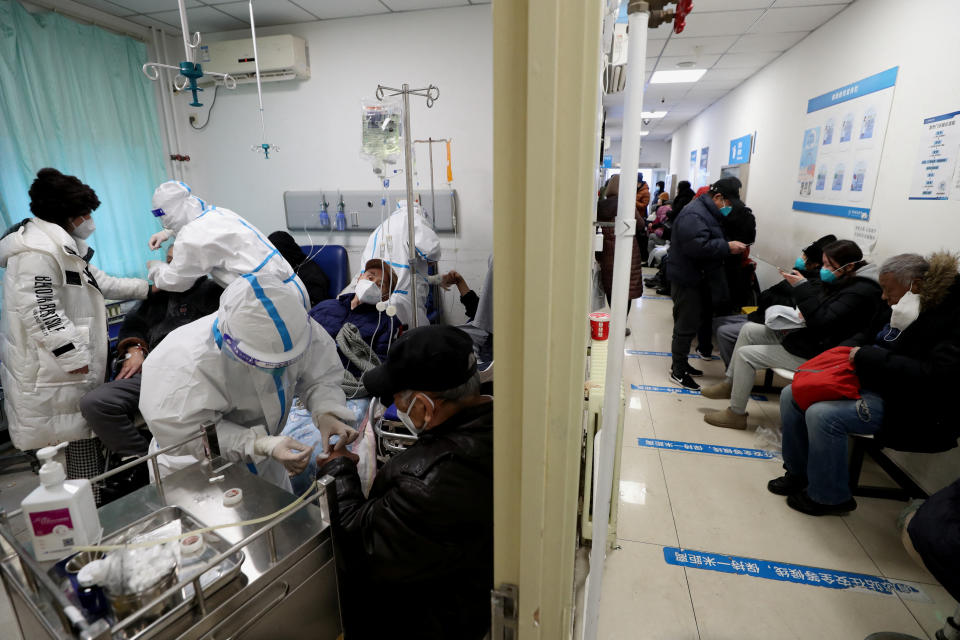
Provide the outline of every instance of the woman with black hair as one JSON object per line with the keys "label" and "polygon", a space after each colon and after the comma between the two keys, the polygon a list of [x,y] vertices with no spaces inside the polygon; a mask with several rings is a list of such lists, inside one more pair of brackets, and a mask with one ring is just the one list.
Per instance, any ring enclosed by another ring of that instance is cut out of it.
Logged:
{"label": "woman with black hair", "polygon": [[858,244],[849,240],[839,240],[823,247],[821,286],[815,286],[796,270],[781,275],[794,287],[793,295],[805,326],[785,335],[762,324],[749,322],[741,329],[724,381],[702,389],[702,396],[714,399],[731,399],[728,409],[706,413],[704,421],[714,426],[738,429],[746,429],[746,407],[757,370],[776,367],[793,369],[813,357],[853,336],[865,327],[882,305],[882,291],[878,281],[878,268],[864,260]]}
{"label": "woman with black hair", "polygon": [[89,263],[94,251],[84,241],[95,229],[92,213],[101,204],[94,191],[77,178],[47,167],[39,171],[29,191],[32,216],[11,227],[0,240],[0,267],[5,268],[2,312],[0,316],[0,373],[12,442],[19,450],[30,450],[67,442],[67,474],[69,478],[91,477],[103,472],[100,446],[80,413],[79,400],[89,391],[104,382],[107,357],[106,299],[145,299],[150,288],[147,280],[112,277]]}

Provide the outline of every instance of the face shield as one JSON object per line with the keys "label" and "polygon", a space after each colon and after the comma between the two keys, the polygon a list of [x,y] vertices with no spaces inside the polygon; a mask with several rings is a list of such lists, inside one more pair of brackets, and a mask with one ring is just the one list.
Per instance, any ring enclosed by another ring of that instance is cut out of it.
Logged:
{"label": "face shield", "polygon": [[214,337],[222,352],[243,363],[275,374],[300,360],[312,341],[310,320],[298,296],[276,277],[248,274],[235,280],[222,294],[220,308],[213,326]]}
{"label": "face shield", "polygon": [[162,226],[175,234],[187,224],[201,215],[206,208],[206,203],[201,199],[193,195],[189,186],[182,182],[176,181],[169,181],[160,185],[155,191],[153,196],[151,213],[160,221]]}

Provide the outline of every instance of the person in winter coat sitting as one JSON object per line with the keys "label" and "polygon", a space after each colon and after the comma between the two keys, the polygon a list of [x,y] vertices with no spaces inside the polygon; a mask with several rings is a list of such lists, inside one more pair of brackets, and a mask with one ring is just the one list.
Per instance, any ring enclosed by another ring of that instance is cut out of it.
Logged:
{"label": "person in winter coat sitting", "polygon": [[[217,311],[223,288],[204,275],[185,292],[155,291],[126,316],[119,332],[116,353],[120,368],[114,380],[102,384],[85,395],[80,402],[81,413],[108,450],[118,456],[146,456],[149,440],[134,426],[141,390],[141,369],[145,358],[174,329]],[[172,243],[167,252],[167,262],[172,261],[174,248]]]}
{"label": "person in winter coat sitting", "polygon": [[94,190],[74,176],[65,175],[52,168],[41,169],[29,190],[31,211],[35,217],[27,218],[7,231],[0,242],[0,267],[5,267],[0,335],[0,375],[12,443],[22,451],[69,442],[66,457],[68,478],[91,477],[103,472],[100,446],[80,412],[80,398],[104,381],[108,347],[105,299],[146,299],[150,286],[146,280],[110,276],[89,263],[94,251],[85,241],[95,228],[92,214],[101,204]]}
{"label": "person in winter coat sitting", "polygon": [[366,262],[355,291],[343,294],[339,298],[322,301],[310,310],[310,316],[319,323],[336,342],[340,357],[345,369],[345,387],[351,397],[365,396],[356,380],[367,370],[385,361],[390,344],[394,340],[401,325],[398,318],[378,309],[378,304],[387,301],[397,286],[397,275],[390,266],[379,259],[371,259]]}
{"label": "person in winter coat sitting", "polygon": [[791,386],[781,393],[781,410],[785,475],[769,482],[769,491],[786,496],[789,507],[811,515],[843,514],[857,508],[848,484],[847,433],[875,434],[878,441],[897,450],[931,452],[955,448],[960,433],[953,404],[944,400],[960,385],[960,280],[957,256],[935,252],[928,261],[916,254],[902,254],[888,259],[880,269],[879,279],[888,308],[883,309],[866,328],[843,344],[853,347],[849,355],[860,383],[860,399],[813,403],[805,412],[794,401]]}
{"label": "person in winter coat sitting", "polygon": [[[332,522],[334,534],[343,544],[337,555],[342,567],[340,586],[346,637],[359,639],[478,640],[486,636],[490,623],[490,592],[493,582],[493,400],[481,394],[472,340],[463,331],[451,326],[425,326],[408,331],[393,344],[386,364],[366,372],[362,382],[384,405],[395,404],[401,421],[419,438],[402,453],[389,459],[379,470],[367,498],[363,496],[354,453],[334,450],[317,475],[332,475],[339,509]],[[389,600],[403,616],[372,615],[367,603]]]}
{"label": "person in winter coat sitting", "polygon": [[719,427],[745,429],[747,422],[746,407],[757,370],[775,367],[794,369],[802,363],[849,338],[867,325],[882,303],[877,267],[866,262],[859,247],[851,240],[839,240],[823,248],[822,287],[815,286],[798,273],[784,274],[784,278],[794,286],[793,294],[806,326],[785,335],[762,324],[749,322],[741,329],[724,382],[703,388],[703,396],[714,399],[731,399],[728,409],[708,413],[703,417],[706,423]]}

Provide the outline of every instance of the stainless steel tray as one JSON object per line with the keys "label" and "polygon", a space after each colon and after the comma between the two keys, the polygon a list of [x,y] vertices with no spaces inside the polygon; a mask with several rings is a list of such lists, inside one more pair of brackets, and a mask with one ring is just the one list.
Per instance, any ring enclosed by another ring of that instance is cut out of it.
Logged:
{"label": "stainless steel tray", "polygon": [[[121,544],[135,536],[152,531],[177,519],[181,520],[183,533],[207,527],[187,511],[177,506],[168,506],[132,523],[121,531],[113,532],[103,539],[103,545]],[[160,617],[132,627],[121,637],[131,640],[137,640],[155,637],[166,627],[189,612],[194,606],[194,588],[192,582],[179,591],[172,599],[173,606]],[[243,550],[238,550],[200,576],[199,580],[204,598],[208,598],[236,578],[240,572],[245,556]],[[191,567],[200,568],[217,555],[228,550],[233,545],[221,537],[216,531],[203,533],[205,544],[203,551],[186,564],[182,558],[177,572],[179,581],[196,578],[196,572],[191,573]],[[55,566],[49,573],[55,579],[64,579]],[[117,621],[110,618],[110,625]]]}

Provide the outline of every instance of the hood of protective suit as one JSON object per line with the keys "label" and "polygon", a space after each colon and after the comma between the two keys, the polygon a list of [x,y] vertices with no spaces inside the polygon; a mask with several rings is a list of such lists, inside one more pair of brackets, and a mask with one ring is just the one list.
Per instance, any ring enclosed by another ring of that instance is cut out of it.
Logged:
{"label": "hood of protective suit", "polygon": [[214,333],[222,351],[231,353],[246,364],[268,369],[288,366],[300,359],[310,344],[312,333],[308,316],[299,297],[281,280],[272,276],[247,274],[233,281],[222,294],[214,328]]}
{"label": "hood of protective suit", "polygon": [[189,186],[182,182],[176,181],[169,181],[161,184],[155,191],[152,200],[152,214],[158,218],[165,229],[176,233],[187,224],[200,216],[206,207],[206,203],[201,199],[193,195]]}

